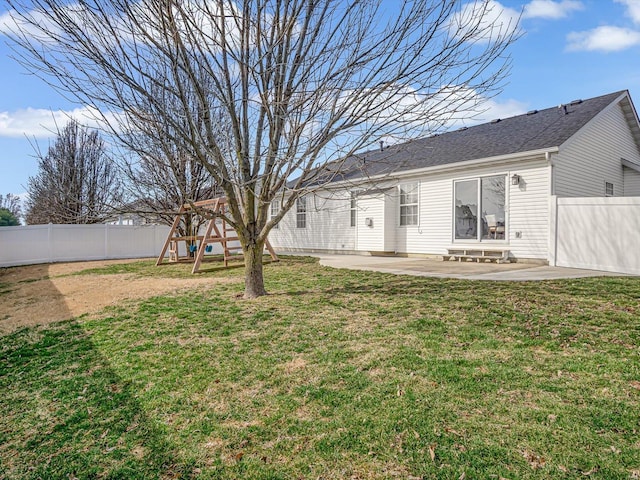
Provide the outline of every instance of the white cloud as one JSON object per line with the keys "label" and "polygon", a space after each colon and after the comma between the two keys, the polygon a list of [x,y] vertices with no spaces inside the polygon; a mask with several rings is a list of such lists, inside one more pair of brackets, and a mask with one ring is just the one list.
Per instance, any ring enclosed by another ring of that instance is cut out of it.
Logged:
{"label": "white cloud", "polygon": [[449,31],[452,36],[458,37],[471,36],[470,41],[478,41],[487,42],[495,39],[501,35],[506,35],[511,33],[517,28],[520,15],[518,11],[504,6],[495,0],[488,0],[486,3],[482,2],[465,3],[459,12],[453,15],[449,23]]}
{"label": "white cloud", "polygon": [[[402,132],[410,131],[423,133],[426,127],[428,133],[451,129],[465,125],[482,123],[494,118],[505,118],[527,112],[526,104],[513,100],[499,101],[495,98],[487,98],[475,90],[464,85],[443,85],[438,91],[431,94],[425,94],[409,87],[399,85],[391,92],[365,92],[364,103],[368,103],[369,114],[372,124],[383,125],[391,138],[395,128]],[[353,92],[346,92],[343,97],[343,101],[352,98]],[[360,108],[363,102],[359,102]]]}
{"label": "white cloud", "polygon": [[[55,24],[51,22],[50,18],[39,10],[32,10],[27,13],[30,21],[26,21],[14,10],[10,10],[0,15],[0,34],[22,36],[36,40],[41,43],[47,43],[49,40],[43,36],[42,31],[48,31],[54,35],[58,35],[62,32]],[[75,3],[71,3],[65,7],[65,9],[70,19],[79,23],[78,13],[79,9]],[[33,26],[38,24],[38,27]]]}
{"label": "white cloud", "polygon": [[632,19],[634,23],[640,24],[640,0],[613,0],[617,3],[619,3],[626,6],[627,10],[626,14]]}
{"label": "white cloud", "polygon": [[458,86],[450,85],[442,87],[440,91],[425,101],[421,108],[429,112],[433,125],[440,125],[446,130],[483,123],[495,118],[507,118],[527,112],[527,104],[511,99],[501,101],[496,98],[489,98],[485,97],[473,89],[465,86]]}
{"label": "white cloud", "polygon": [[[0,112],[0,137],[22,137],[49,138],[55,136],[58,129],[62,128],[71,118],[90,128],[101,128],[104,124],[98,111],[90,107],[82,107],[70,111],[29,108],[8,112]],[[116,115],[108,114],[107,118],[115,125],[117,120]]]}
{"label": "white cloud", "polygon": [[610,52],[623,50],[635,46],[640,45],[640,32],[626,28],[611,26],[602,26],[591,30],[579,32],[572,32],[567,35],[567,50],[572,51],[595,51]]}
{"label": "white cloud", "polygon": [[560,1],[546,0],[533,0],[524,6],[523,18],[532,18],[559,19],[568,16],[571,12],[583,9],[584,7],[581,1],[573,0],[564,0]]}
{"label": "white cloud", "polygon": [[[95,48],[101,49],[120,48],[120,42],[131,43],[135,41],[140,44],[171,41],[171,35],[167,33],[162,21],[158,16],[156,3],[148,0],[138,0],[131,3],[127,14],[122,16],[112,15],[101,10],[94,10],[80,3],[71,2],[57,9],[52,13],[46,13],[41,9],[26,10],[20,13],[15,10],[10,10],[0,15],[0,34],[21,37],[35,44],[75,43],[76,39],[74,32],[80,32],[77,36],[93,41]],[[189,47],[197,49],[208,44],[212,50],[219,49],[223,42],[228,47],[235,47],[240,40],[238,25],[242,13],[233,1],[224,4],[224,6],[213,0],[185,0],[172,6],[173,14],[176,20],[176,28],[181,32],[183,42]],[[117,38],[103,35],[106,23],[117,33]],[[224,24],[224,37],[221,37],[221,24]],[[267,22],[273,17],[267,15],[263,15]],[[64,27],[60,28],[60,22],[64,23]]]}
{"label": "white cloud", "polygon": [[477,97],[476,101],[481,103],[480,113],[477,108],[472,108],[467,111],[467,115],[471,114],[475,109],[476,113],[472,116],[453,119],[446,124],[446,129],[453,129],[458,127],[475,125],[485,123],[494,119],[504,119],[525,113],[528,109],[525,103],[512,99],[508,99],[501,101],[495,98],[485,99],[481,97]]}
{"label": "white cloud", "polygon": [[512,99],[508,99],[504,101],[499,101],[495,99],[489,99],[486,104],[487,111],[478,117],[478,122],[482,123],[492,119],[503,119],[526,113],[528,109],[525,103]]}
{"label": "white cloud", "polygon": [[[10,10],[0,15],[0,33],[4,35],[8,35],[20,30],[20,26],[27,27],[15,17],[16,13],[15,10]],[[30,35],[36,32],[30,31]]]}

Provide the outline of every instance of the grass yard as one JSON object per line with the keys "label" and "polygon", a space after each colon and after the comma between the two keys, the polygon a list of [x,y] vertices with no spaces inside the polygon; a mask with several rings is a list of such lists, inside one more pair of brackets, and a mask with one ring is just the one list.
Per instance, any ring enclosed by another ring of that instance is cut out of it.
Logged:
{"label": "grass yard", "polygon": [[[45,327],[25,328],[0,338],[0,479],[160,478],[239,479],[640,479],[640,278],[611,277],[524,283],[478,282],[409,277],[323,268],[314,259],[290,258],[264,268],[269,296],[252,301],[241,300],[243,269],[217,270],[204,274],[222,280],[209,289],[200,287],[186,293],[145,299]],[[80,272],[87,275],[190,276],[188,264],[156,268],[149,262],[137,262]],[[11,296],[11,285],[1,284],[0,302]]]}

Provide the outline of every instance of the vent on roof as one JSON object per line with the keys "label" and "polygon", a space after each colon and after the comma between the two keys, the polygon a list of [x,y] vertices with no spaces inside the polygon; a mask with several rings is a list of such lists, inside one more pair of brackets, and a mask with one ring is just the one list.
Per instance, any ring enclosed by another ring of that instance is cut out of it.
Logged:
{"label": "vent on roof", "polygon": [[459,127],[458,131],[463,131],[468,129],[469,128],[465,126],[460,128]]}
{"label": "vent on roof", "polygon": [[559,110],[566,115],[568,114],[568,105],[566,104],[562,104],[558,106],[558,108]]}
{"label": "vent on roof", "polygon": [[578,100],[574,100],[570,102],[571,107],[572,106],[581,104],[584,101],[581,99],[576,99]]}
{"label": "vent on roof", "polygon": [[489,123],[494,124],[499,123],[501,120],[502,119],[499,118],[491,120],[491,122]]}
{"label": "vent on roof", "polygon": [[531,110],[527,112],[527,115],[533,115],[539,112],[537,111],[539,110]]}

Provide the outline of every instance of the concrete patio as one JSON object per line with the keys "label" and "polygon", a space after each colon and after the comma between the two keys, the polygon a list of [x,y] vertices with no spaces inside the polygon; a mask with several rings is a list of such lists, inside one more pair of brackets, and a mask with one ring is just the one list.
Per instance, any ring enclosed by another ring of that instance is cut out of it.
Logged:
{"label": "concrete patio", "polygon": [[486,263],[446,261],[433,258],[351,255],[316,253],[285,252],[278,252],[283,255],[302,255],[320,258],[320,264],[329,267],[428,277],[454,278],[476,280],[511,281],[524,281],[547,280],[601,276],[625,276],[621,274],[601,271],[557,267],[528,263]]}

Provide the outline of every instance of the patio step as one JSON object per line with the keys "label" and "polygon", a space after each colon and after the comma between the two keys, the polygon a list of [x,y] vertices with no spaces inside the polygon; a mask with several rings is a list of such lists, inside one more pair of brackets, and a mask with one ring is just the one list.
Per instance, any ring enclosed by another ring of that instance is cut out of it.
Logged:
{"label": "patio step", "polygon": [[484,262],[509,263],[509,250],[502,249],[474,248],[449,248],[447,254],[442,257],[444,261],[454,260],[459,262],[466,261]]}

